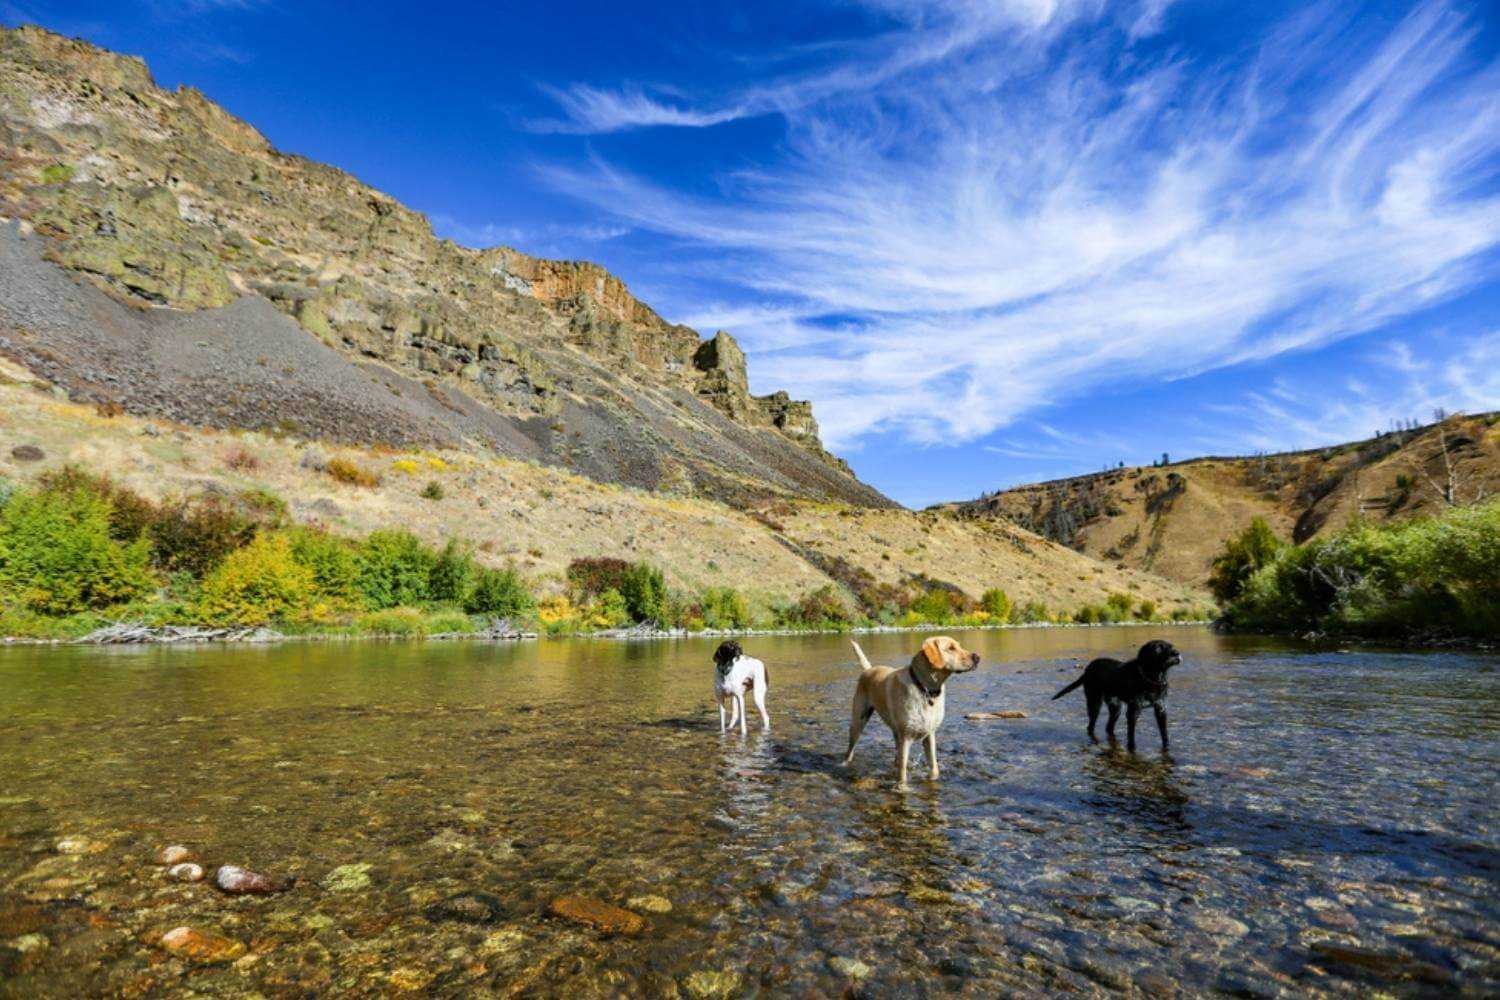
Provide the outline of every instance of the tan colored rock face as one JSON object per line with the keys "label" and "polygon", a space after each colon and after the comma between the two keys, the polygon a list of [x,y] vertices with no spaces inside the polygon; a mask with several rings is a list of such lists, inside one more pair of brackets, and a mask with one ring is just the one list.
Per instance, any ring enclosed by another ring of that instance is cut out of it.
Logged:
{"label": "tan colored rock face", "polygon": [[[539,259],[507,247],[474,251],[437,238],[426,218],[335,168],[278,152],[253,128],[189,87],[171,93],[155,86],[143,62],[34,29],[0,31],[0,215],[30,219],[50,241],[47,257],[129,303],[191,311],[219,308],[245,293],[260,294],[322,342],[351,358],[376,360],[401,372],[447,385],[515,421],[562,427],[572,444],[547,443],[557,464],[629,483],[709,492],[724,498],[775,493],[880,504],[885,499],[853,479],[845,465],[823,451],[808,403],[749,396],[744,355],[726,333],[704,342],[688,327],[670,324],[596,263]],[[688,431],[705,439],[732,431],[705,419],[706,406],[753,433],[732,448],[680,444]],[[632,440],[633,455],[605,459],[597,453]],[[583,427],[569,426],[574,406],[591,411]],[[717,453],[748,457],[717,468]]]}

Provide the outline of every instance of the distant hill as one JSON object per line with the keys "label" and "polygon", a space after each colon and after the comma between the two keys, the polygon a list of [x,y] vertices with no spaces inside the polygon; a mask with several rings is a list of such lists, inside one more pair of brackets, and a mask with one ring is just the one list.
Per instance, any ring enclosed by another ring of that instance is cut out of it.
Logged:
{"label": "distant hill", "polygon": [[1212,560],[1228,537],[1262,515],[1282,537],[1302,542],[1363,516],[1380,522],[1434,512],[1450,501],[1463,504],[1500,492],[1500,413],[1452,417],[1435,424],[1327,448],[1247,457],[1212,457],[1159,466],[1127,468],[1007,489],[972,501],[938,506],[965,518],[1005,520],[1119,567],[1143,570],[1198,587],[1206,583]]}
{"label": "distant hill", "polygon": [[[894,507],[822,447],[810,403],[749,392],[745,356],[727,332],[701,339],[693,329],[669,323],[595,263],[539,259],[506,247],[474,251],[437,238],[425,217],[334,167],[278,151],[256,130],[191,88],[161,89],[142,61],[32,27],[0,31],[0,215],[18,223],[4,233],[6,266],[0,274],[0,354],[44,374],[76,398],[120,407],[127,412],[210,426],[276,429],[350,443],[479,448],[504,457],[534,460],[603,481],[709,497],[740,507],[789,497]],[[94,296],[59,288],[64,272],[86,279]]]}

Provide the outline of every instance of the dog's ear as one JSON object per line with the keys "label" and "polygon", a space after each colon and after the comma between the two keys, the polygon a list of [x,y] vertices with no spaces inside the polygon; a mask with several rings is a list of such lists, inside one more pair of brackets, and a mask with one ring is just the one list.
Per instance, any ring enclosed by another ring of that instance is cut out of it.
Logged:
{"label": "dog's ear", "polygon": [[921,647],[921,651],[932,669],[944,669],[946,665],[942,647],[943,637],[932,637],[925,641]]}

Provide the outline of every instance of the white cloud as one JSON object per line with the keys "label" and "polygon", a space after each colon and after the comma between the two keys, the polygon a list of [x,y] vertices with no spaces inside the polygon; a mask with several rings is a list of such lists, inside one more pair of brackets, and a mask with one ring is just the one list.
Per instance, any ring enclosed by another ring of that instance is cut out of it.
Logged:
{"label": "white cloud", "polygon": [[431,216],[432,227],[438,236],[468,247],[482,249],[500,246],[507,246],[538,256],[554,256],[577,252],[578,248],[589,246],[624,236],[631,231],[629,226],[617,223],[588,223],[582,224],[550,223],[530,226],[487,223],[478,224],[466,223],[446,214],[438,213]]}
{"label": "white cloud", "polygon": [[[1280,28],[1260,48],[1206,72],[1179,56],[1121,66],[1118,54],[1145,15],[1166,7],[1134,5],[1111,34],[1091,29],[1038,41],[1033,31],[988,34],[986,45],[950,44],[893,83],[884,60],[840,70],[866,89],[787,104],[785,151],[772,162],[723,177],[718,199],[697,198],[599,162],[551,172],[553,180],[634,226],[671,235],[687,244],[681,257],[718,285],[734,284],[759,307],[736,331],[751,349],[778,347],[751,366],[756,382],[813,398],[828,440],[846,448],[871,432],[895,430],[920,443],[978,438],[1030,411],[1110,386],[1174,378],[1318,345],[1376,328],[1494,277],[1482,254],[1500,246],[1500,198],[1493,193],[1500,153],[1500,69],[1475,59],[1473,27],[1447,3],[1426,2],[1376,36],[1334,3],[1315,8]],[[966,3],[887,3],[920,42],[957,38]],[[1048,6],[1047,19],[1100,15],[1082,3],[1065,15]]]}
{"label": "white cloud", "polygon": [[1385,356],[1373,358],[1363,377],[1333,377],[1317,380],[1280,380],[1266,390],[1247,393],[1243,400],[1214,406],[1218,413],[1231,419],[1235,432],[1213,434],[1199,441],[1210,450],[1222,452],[1280,451],[1321,446],[1366,438],[1400,420],[1429,421],[1438,408],[1450,412],[1485,412],[1500,406],[1500,331],[1489,331],[1475,337],[1442,359],[1418,360],[1411,346],[1398,340],[1390,344]]}
{"label": "white cloud", "polygon": [[[869,93],[886,83],[988,45],[1010,41],[1013,59],[1025,48],[1039,47],[1074,22],[1102,18],[1110,9],[1104,0],[853,0],[897,26],[865,40],[838,46],[853,56],[814,71],[752,83],[724,97],[689,106],[676,94],[658,97],[636,82],[611,90],[580,83],[566,88],[542,87],[558,104],[564,117],[533,120],[529,127],[538,132],[598,134],[661,126],[706,127],[768,114],[791,114],[824,100]],[[1114,6],[1129,25],[1132,39],[1158,31],[1165,11],[1174,0],[1124,0]]]}

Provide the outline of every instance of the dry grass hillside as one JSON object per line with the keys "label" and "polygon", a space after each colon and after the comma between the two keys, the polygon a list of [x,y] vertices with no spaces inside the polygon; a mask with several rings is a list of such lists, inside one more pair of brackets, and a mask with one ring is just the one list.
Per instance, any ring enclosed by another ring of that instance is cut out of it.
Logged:
{"label": "dry grass hillside", "polygon": [[1225,540],[1260,515],[1283,537],[1302,542],[1361,517],[1380,522],[1434,513],[1451,503],[1465,504],[1500,492],[1500,413],[1452,417],[1435,424],[1318,450],[1235,458],[1208,458],[1154,467],[1128,468],[1009,489],[973,501],[939,508],[981,522],[1003,521],[1023,526],[1115,566],[1151,572],[1190,585],[1203,585]]}
{"label": "dry grass hillside", "polygon": [[[1018,603],[1038,599],[1054,610],[1071,610],[1120,591],[1156,603],[1161,613],[1203,606],[1202,592],[1148,574],[1109,567],[1009,524],[962,519],[949,515],[792,500],[748,512],[700,498],[673,496],[602,483],[543,465],[449,450],[411,450],[327,445],[263,433],[207,430],[144,419],[63,400],[43,381],[12,364],[0,364],[0,478],[23,484],[44,470],[71,463],[108,475],[151,498],[266,489],[286,501],[292,519],[356,536],[387,527],[406,527],[433,543],[455,536],[473,541],[482,562],[497,565],[513,562],[544,591],[561,585],[563,570],[574,557],[603,555],[654,562],[666,571],[670,585],[691,593],[710,586],[736,586],[761,608],[820,588],[868,579],[895,584],[914,576],[957,586],[974,598],[988,587],[1002,586]],[[377,486],[342,483],[324,470],[334,458],[380,478]],[[442,487],[440,500],[422,496],[434,481]]]}

